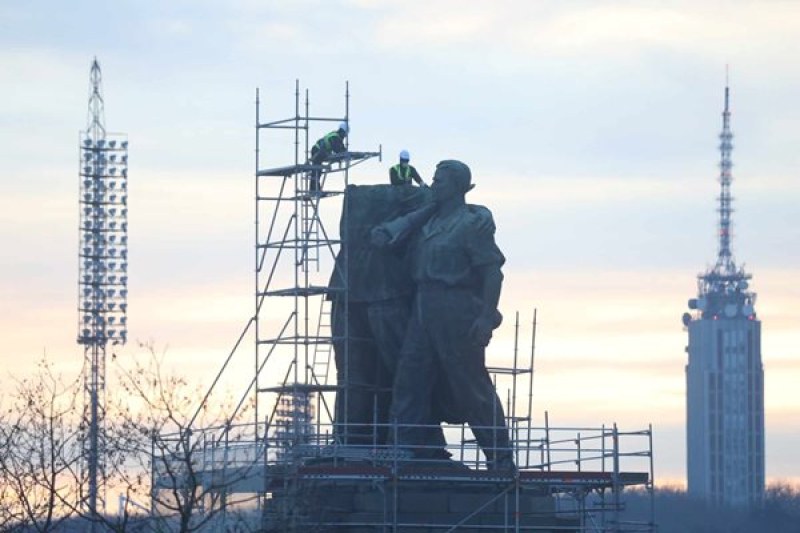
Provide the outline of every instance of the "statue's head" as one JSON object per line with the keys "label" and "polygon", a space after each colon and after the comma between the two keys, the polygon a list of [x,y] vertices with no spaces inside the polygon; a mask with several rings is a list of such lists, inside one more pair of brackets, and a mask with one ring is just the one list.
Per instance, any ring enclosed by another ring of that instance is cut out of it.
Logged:
{"label": "statue's head", "polygon": [[441,203],[454,197],[459,196],[464,196],[473,186],[471,183],[471,172],[468,166],[461,161],[453,160],[444,160],[437,165],[431,188],[433,192],[435,201]]}

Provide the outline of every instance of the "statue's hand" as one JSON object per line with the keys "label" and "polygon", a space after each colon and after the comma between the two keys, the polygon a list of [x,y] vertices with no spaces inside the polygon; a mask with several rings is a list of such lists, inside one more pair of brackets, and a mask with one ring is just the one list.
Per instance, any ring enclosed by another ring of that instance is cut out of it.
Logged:
{"label": "statue's hand", "polygon": [[370,237],[370,241],[373,246],[382,247],[387,246],[390,242],[392,237],[390,233],[384,227],[378,226],[371,230]]}
{"label": "statue's hand", "polygon": [[492,333],[496,326],[496,317],[486,317],[481,314],[474,322],[469,332],[469,338],[473,343],[483,347],[487,347],[492,337]]}

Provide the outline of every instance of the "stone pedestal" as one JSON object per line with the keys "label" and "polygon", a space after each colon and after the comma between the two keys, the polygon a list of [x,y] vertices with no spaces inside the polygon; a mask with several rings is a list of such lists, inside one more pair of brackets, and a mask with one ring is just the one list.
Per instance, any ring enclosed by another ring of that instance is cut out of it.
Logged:
{"label": "stone pedestal", "polygon": [[573,516],[562,516],[556,512],[555,499],[542,487],[526,486],[509,477],[508,481],[425,479],[408,480],[388,479],[338,479],[286,479],[284,488],[273,492],[265,510],[266,531],[270,533],[287,532],[352,533],[396,532],[401,533],[441,533],[452,531],[461,533],[514,532],[518,525],[520,531],[561,532],[578,530],[578,519]]}

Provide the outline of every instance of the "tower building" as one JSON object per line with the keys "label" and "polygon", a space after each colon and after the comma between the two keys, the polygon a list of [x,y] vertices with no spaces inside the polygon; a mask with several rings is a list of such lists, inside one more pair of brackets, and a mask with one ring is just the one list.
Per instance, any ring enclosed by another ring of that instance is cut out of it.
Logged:
{"label": "tower building", "polygon": [[698,295],[687,302],[691,312],[683,314],[683,322],[688,330],[687,399],[687,466],[688,490],[691,495],[719,505],[751,506],[760,503],[765,489],[763,370],[761,356],[761,325],[755,310],[756,295],[749,287],[751,275],[735,263],[731,249],[732,181],[732,135],[730,127],[729,89],[726,85],[724,96],[723,126],[720,136],[720,194],[718,200],[718,251],[715,266],[698,276]]}

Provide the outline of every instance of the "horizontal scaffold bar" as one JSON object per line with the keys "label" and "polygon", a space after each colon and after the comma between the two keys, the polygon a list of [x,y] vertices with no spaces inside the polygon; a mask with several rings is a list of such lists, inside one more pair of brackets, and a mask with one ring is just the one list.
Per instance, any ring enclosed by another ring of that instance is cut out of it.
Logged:
{"label": "horizontal scaffold bar", "polygon": [[499,374],[518,375],[531,373],[531,370],[528,368],[523,368],[501,367],[487,367],[487,371],[490,373]]}
{"label": "horizontal scaffold bar", "polygon": [[314,170],[322,171],[325,168],[321,165],[314,165],[306,163],[291,165],[287,166],[258,170],[255,174],[260,177],[265,176],[270,176],[285,177],[297,174],[305,173]]}
{"label": "horizontal scaffold bar", "polygon": [[[282,464],[267,469],[273,483],[283,483],[281,473],[308,479],[322,478],[329,479],[378,479],[419,480],[429,482],[441,481],[445,482],[464,481],[481,482],[494,482],[513,478],[516,473],[508,471],[474,470],[418,465],[400,462],[394,474],[392,466],[348,465],[309,465],[301,466],[296,470],[288,471]],[[519,482],[524,485],[542,485],[564,487],[608,488],[615,486],[615,477],[612,472],[540,471],[518,471]],[[626,486],[644,485],[649,482],[649,474],[645,472],[620,472],[616,479],[616,485]]]}
{"label": "horizontal scaffold bar", "polygon": [[279,289],[263,291],[258,293],[259,297],[268,296],[290,297],[301,296],[311,296],[333,294],[343,292],[344,288],[333,288],[325,286],[311,286],[305,287],[299,286]]}
{"label": "horizontal scaffold bar", "polygon": [[335,336],[286,336],[286,337],[258,340],[257,344],[274,345],[307,345],[330,344],[335,341],[344,340],[344,336],[333,337]]}
{"label": "horizontal scaffold bar", "polygon": [[291,240],[278,241],[257,245],[257,249],[304,249],[339,245],[343,241],[336,239],[289,239]]}
{"label": "horizontal scaffold bar", "polygon": [[344,191],[338,190],[324,190],[326,191],[302,192],[296,196],[292,196],[288,195],[275,197],[269,196],[259,196],[256,198],[260,201],[269,201],[276,202],[280,201],[289,202],[299,200],[310,202],[317,201],[321,198],[325,198],[344,194]]}
{"label": "horizontal scaffold bar", "polygon": [[380,156],[380,152],[354,152],[350,151],[348,152],[344,152],[340,154],[335,154],[328,157],[328,161],[333,162],[345,161],[362,160]]}
{"label": "horizontal scaffold bar", "polygon": [[259,388],[257,392],[268,392],[284,394],[299,393],[324,392],[334,392],[340,388],[335,385],[311,384],[297,383],[289,384],[271,387]]}
{"label": "horizontal scaffold bar", "polygon": [[[255,174],[260,177],[267,176],[286,177],[311,171],[326,171],[328,165],[315,165],[307,163],[300,163],[298,164],[259,170]],[[328,163],[339,163],[349,161],[359,161],[380,156],[380,152],[354,152],[350,151],[338,154],[334,154],[329,156],[326,161]]]}
{"label": "horizontal scaffold bar", "polygon": [[[306,129],[305,123],[313,121],[326,122],[340,122],[344,121],[344,118],[336,117],[338,118],[325,117],[303,116],[298,115],[294,117],[258,124],[257,128],[279,128],[302,129]],[[291,125],[291,123],[300,123],[297,125]]]}
{"label": "horizontal scaffold bar", "polygon": [[258,124],[257,128],[268,128],[287,127],[292,128],[303,129],[306,127],[303,125],[294,125],[286,126],[293,123],[304,122],[304,118],[299,116],[295,116],[289,118],[263,123]]}

